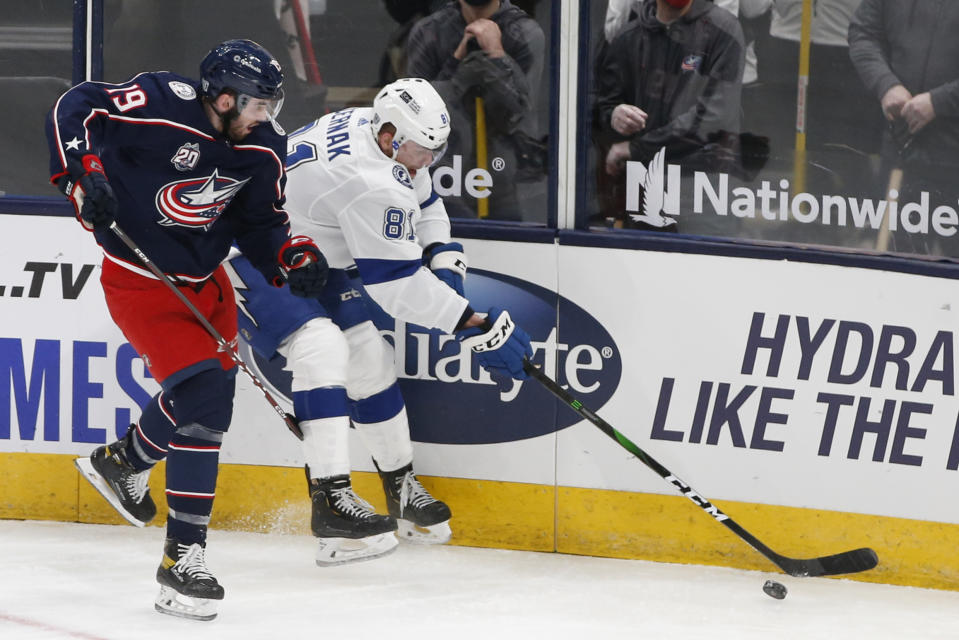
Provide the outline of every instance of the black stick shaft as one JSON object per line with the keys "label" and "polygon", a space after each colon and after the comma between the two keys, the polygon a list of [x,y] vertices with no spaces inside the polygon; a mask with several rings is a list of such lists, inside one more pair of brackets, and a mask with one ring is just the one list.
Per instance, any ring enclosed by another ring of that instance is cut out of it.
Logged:
{"label": "black stick shaft", "polygon": [[873,568],[879,562],[875,552],[870,549],[859,549],[821,558],[803,559],[788,558],[775,552],[698,493],[659,462],[589,409],[527,359],[524,363],[524,370],[558,398],[633,455],[668,482],[683,495],[725,526],[786,573],[798,577],[852,573]]}
{"label": "black stick shaft", "polygon": [[288,429],[299,439],[303,440],[303,434],[294,417],[285,411],[273,397],[258,378],[248,367],[235,350],[199,310],[153,262],[125,232],[114,221],[110,226],[111,231],[121,240],[156,277],[166,284],[168,288],[190,311],[223,351],[227,353],[237,366],[250,378],[254,385],[261,391],[268,402],[285,423]]}

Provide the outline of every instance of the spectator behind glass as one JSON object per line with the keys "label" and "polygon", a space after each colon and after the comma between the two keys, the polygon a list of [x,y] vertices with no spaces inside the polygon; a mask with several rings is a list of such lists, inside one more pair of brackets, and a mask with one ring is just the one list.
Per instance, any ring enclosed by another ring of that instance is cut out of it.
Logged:
{"label": "spectator behind glass", "polygon": [[398,79],[404,74],[407,67],[407,42],[411,31],[416,22],[446,5],[450,0],[381,0],[384,7],[393,20],[397,22],[398,26],[390,35],[380,66],[379,85],[384,86]]}
{"label": "spectator behind glass", "polygon": [[[434,181],[451,217],[486,217],[501,220],[545,222],[545,200],[546,152],[545,139],[539,138],[536,110],[537,97],[541,90],[545,55],[545,39],[542,29],[530,16],[507,0],[457,0],[415,24],[408,40],[408,76],[429,79],[448,105],[453,126],[448,149],[439,167],[434,168]],[[477,122],[477,103],[481,105],[482,122]],[[517,188],[519,182],[534,183],[530,188]]]}
{"label": "spectator behind glass", "polygon": [[[737,18],[730,12],[715,5],[709,0],[645,0],[639,16],[612,42],[599,70],[597,117],[610,142],[602,172],[615,177],[612,186],[619,192],[602,205],[607,215],[623,218],[622,177],[627,160],[638,161],[646,168],[661,149],[665,150],[665,163],[682,165],[684,175],[694,171],[729,172],[737,169],[739,146],[741,84],[744,60],[743,33]],[[673,218],[652,216],[636,223],[626,220],[627,227],[675,229]],[[609,191],[601,185],[600,192]]]}
{"label": "spectator behind glass", "polygon": [[[644,0],[609,0],[604,25],[604,33],[607,43],[611,41],[624,30],[629,21],[637,18]],[[754,18],[768,10],[773,0],[712,0],[716,5],[729,11],[734,15],[747,19]],[[743,84],[747,84],[756,80],[757,74],[755,52],[751,42],[747,39],[745,67],[743,75]]]}
{"label": "spectator behind glass", "polygon": [[956,220],[955,211],[957,189],[955,182],[959,161],[959,41],[959,3],[934,0],[863,0],[852,19],[848,36],[850,57],[865,86],[879,103],[882,115],[889,125],[882,145],[883,177],[889,176],[893,168],[902,169],[902,181],[898,200],[900,212],[909,203],[919,203],[911,218],[915,224],[941,206],[948,206],[954,213],[949,217],[948,240],[932,226],[926,231],[892,233],[890,248],[899,251],[930,253],[959,257],[959,248],[955,239]]}

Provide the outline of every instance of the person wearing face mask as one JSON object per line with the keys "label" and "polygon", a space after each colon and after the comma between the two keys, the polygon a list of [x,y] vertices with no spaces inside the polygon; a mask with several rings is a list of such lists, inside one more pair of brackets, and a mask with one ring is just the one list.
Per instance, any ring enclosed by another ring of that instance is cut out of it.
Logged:
{"label": "person wearing face mask", "polygon": [[[457,126],[452,133],[447,154],[437,171],[450,215],[456,217],[487,217],[500,220],[520,220],[545,222],[546,148],[537,115],[539,97],[544,91],[545,36],[536,21],[508,0],[457,0],[417,22],[412,29],[407,45],[408,60],[407,75],[429,80],[444,99]],[[473,167],[489,170],[490,182],[475,190],[460,187],[461,177]],[[490,160],[490,166],[483,166],[483,155]],[[493,166],[492,159],[500,159],[498,166]]]}
{"label": "person wearing face mask", "polygon": [[[604,22],[604,36],[609,43],[623,31],[630,20],[637,18],[644,0],[609,0]],[[740,15],[740,0],[712,0],[716,5],[726,9],[735,15]],[[755,0],[746,0],[746,3],[757,1]],[[764,0],[770,2],[773,0]]]}
{"label": "person wearing face mask", "polygon": [[[282,355],[292,376],[292,402],[302,433],[307,482],[312,504],[311,528],[318,541],[316,564],[325,566],[378,557],[394,551],[398,539],[421,544],[443,544],[451,538],[450,507],[431,496],[413,472],[413,453],[405,405],[397,382],[393,350],[374,325],[369,306],[371,300],[396,319],[453,334],[494,377],[525,378],[522,359],[532,354],[529,338],[499,307],[477,314],[463,295],[467,264],[462,244],[452,241],[444,202],[433,190],[429,171],[445,153],[452,123],[443,100],[426,80],[409,78],[390,83],[379,92],[371,107],[344,109],[310,123],[290,134],[286,209],[296,230],[312,230],[331,266],[327,286],[318,300],[302,300],[268,287],[242,255],[227,263],[241,310],[240,335],[265,359]],[[352,490],[348,441],[351,422],[372,457],[383,484],[389,515],[381,515]]]}
{"label": "person wearing face mask", "polygon": [[[605,156],[605,172],[611,176],[623,175],[626,161],[635,160],[647,167],[659,151],[665,149],[666,163],[682,165],[684,171],[735,171],[737,162],[741,88],[744,60],[744,38],[737,16],[708,0],[648,0],[640,7],[640,15],[611,43],[598,74],[597,119],[611,142]],[[669,218],[641,223],[659,228],[675,228]]]}

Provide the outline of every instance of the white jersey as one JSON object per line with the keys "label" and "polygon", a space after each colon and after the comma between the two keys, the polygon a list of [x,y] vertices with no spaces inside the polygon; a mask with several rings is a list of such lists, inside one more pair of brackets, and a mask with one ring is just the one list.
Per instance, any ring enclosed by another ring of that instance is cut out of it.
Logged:
{"label": "white jersey", "polygon": [[290,134],[287,166],[286,207],[294,233],[307,235],[314,239],[328,260],[331,268],[345,269],[355,265],[370,296],[391,316],[404,321],[452,333],[469,303],[422,266],[422,249],[436,242],[450,242],[450,223],[442,200],[432,191],[432,181],[427,170],[420,170],[413,179],[405,167],[386,156],[379,148],[370,127],[372,108],[352,108],[329,114]]}

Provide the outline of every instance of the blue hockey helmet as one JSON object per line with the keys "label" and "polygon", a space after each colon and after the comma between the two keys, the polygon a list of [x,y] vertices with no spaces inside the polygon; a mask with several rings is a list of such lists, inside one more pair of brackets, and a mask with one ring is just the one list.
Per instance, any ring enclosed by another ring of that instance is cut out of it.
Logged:
{"label": "blue hockey helmet", "polygon": [[267,50],[257,43],[247,39],[235,39],[223,42],[212,49],[203,60],[200,65],[201,87],[202,93],[212,99],[217,98],[226,88],[235,91],[239,100],[260,99],[272,102],[271,115],[275,117],[283,98],[282,82],[284,77],[280,65]]}

